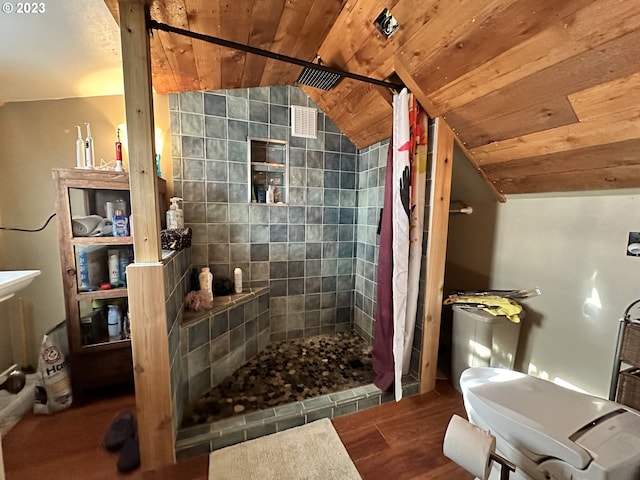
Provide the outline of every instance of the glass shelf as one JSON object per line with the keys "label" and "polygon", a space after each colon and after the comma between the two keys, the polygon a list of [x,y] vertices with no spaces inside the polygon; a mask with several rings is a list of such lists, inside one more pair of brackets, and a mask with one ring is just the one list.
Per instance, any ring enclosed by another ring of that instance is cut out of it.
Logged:
{"label": "glass shelf", "polygon": [[280,140],[248,137],[249,187],[249,201],[253,203],[267,204],[267,190],[271,186],[274,193],[273,204],[286,204],[288,196],[288,165],[289,153],[288,142]]}

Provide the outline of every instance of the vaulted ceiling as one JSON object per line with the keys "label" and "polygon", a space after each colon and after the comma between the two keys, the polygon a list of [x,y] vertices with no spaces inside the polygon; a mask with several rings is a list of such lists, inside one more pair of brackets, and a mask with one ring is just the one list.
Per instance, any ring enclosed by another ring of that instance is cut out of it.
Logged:
{"label": "vaulted ceiling", "polygon": [[[479,172],[500,199],[503,194],[640,187],[640,2],[627,0],[387,0],[232,0],[151,0],[150,18],[162,23],[310,61],[319,55],[325,65],[378,79],[399,79],[413,92],[432,117],[443,116]],[[153,31],[151,39],[153,86],[159,93],[295,84],[302,67],[160,31]],[[391,90],[346,78],[330,91],[301,87],[360,149],[390,136],[392,123]],[[372,23],[385,6],[399,22],[399,29],[387,40]],[[104,0],[117,19],[117,0]]]}

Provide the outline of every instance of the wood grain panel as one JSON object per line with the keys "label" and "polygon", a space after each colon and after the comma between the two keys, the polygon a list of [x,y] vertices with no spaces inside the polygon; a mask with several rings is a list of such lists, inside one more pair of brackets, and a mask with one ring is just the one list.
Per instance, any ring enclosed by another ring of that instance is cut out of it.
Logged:
{"label": "wood grain panel", "polygon": [[640,149],[640,140],[634,140],[556,153],[485,166],[485,172],[493,178],[497,187],[506,194],[519,193],[538,193],[546,191],[573,191],[636,187],[640,185],[640,158],[637,153]]}
{"label": "wood grain panel", "polygon": [[[171,69],[174,79],[179,91],[191,91],[200,89],[200,80],[195,60],[195,55],[191,38],[160,31],[155,31],[154,34],[162,48],[163,55]],[[173,0],[165,2],[155,2],[150,5],[150,16],[159,22],[189,30],[189,25],[186,6],[183,0]],[[157,72],[156,77],[161,76]],[[154,46],[159,44],[155,41]]]}
{"label": "wood grain panel", "polygon": [[175,435],[172,419],[173,410],[169,366],[166,314],[164,300],[164,276],[162,263],[135,263],[127,266],[127,277],[129,288],[129,303],[131,323],[131,336],[136,394],[136,404],[141,463],[143,470],[154,470],[176,462],[174,449]]}
{"label": "wood grain panel", "polygon": [[[263,49],[270,50],[274,41],[280,20],[285,4],[285,0],[274,0],[267,2],[256,2],[253,8],[248,43],[251,46]],[[241,86],[245,88],[250,87],[257,87],[261,85],[261,80],[268,58],[256,55],[248,54],[245,61],[243,75],[241,79]]]}
{"label": "wood grain panel", "polygon": [[469,480],[474,477],[443,456],[442,451],[442,442],[449,419],[453,413],[466,417],[460,394],[448,383],[438,382],[435,392],[404,398],[398,402],[390,402],[374,408],[343,417],[332,419],[335,428],[358,470],[364,480],[391,479],[432,479]]}
{"label": "wood grain panel", "polygon": [[554,0],[537,1],[534,5],[528,0],[520,0],[510,5],[505,9],[487,17],[481,21],[476,20],[468,30],[463,32],[461,37],[456,39],[441,49],[427,62],[422,65],[414,80],[431,91],[436,90],[446,85],[452,80],[461,76],[489,61],[516,45],[527,40],[568,17],[584,6],[590,4],[593,0],[583,0],[567,2],[558,2]]}
{"label": "wood grain panel", "polygon": [[[321,45],[343,7],[345,0],[315,1],[297,1],[288,3],[283,12],[272,49],[273,51],[309,61],[313,61]],[[269,61],[262,78],[262,85],[272,85],[293,84],[297,79],[301,71],[301,67],[280,62]]]}
{"label": "wood grain panel", "polygon": [[[492,0],[484,2],[479,2],[472,0],[458,0],[455,5],[449,4],[445,6],[437,2],[434,7],[434,14],[424,28],[403,44],[398,55],[411,72],[419,71],[420,66],[426,63],[437,54],[440,50],[445,49],[450,45],[455,45],[456,40],[460,38],[467,32],[475,28],[475,24],[483,22],[487,17],[498,14],[516,0]],[[439,66],[446,69],[446,63]]]}
{"label": "wood grain panel", "polygon": [[443,119],[440,117],[435,119],[433,151],[433,165],[431,174],[432,182],[432,194],[429,202],[430,208],[426,256],[427,260],[424,299],[422,354],[420,361],[420,392],[424,393],[433,390],[436,384],[436,374],[443,292],[450,200],[454,142],[455,136]]}
{"label": "wood grain panel", "polygon": [[[250,31],[253,6],[253,0],[220,0],[219,4],[220,12],[220,22],[219,35],[221,38],[244,44],[248,43]],[[242,81],[246,59],[248,54],[244,52],[224,47],[220,49],[221,55],[220,69],[221,75],[221,88],[238,88],[242,85]]]}
{"label": "wood grain panel", "polygon": [[514,127],[508,127],[504,132],[499,130],[497,120],[502,119],[502,125],[507,125],[511,122],[517,122],[522,127],[518,129],[521,135],[542,130],[534,124],[529,125],[531,108],[541,111],[552,110],[554,106],[562,97],[598,84],[627,76],[638,70],[636,45],[640,44],[640,30],[628,34],[556,65],[470,103],[448,113],[446,117],[452,126],[455,127],[461,139],[471,148],[485,144],[487,139],[478,129],[479,125],[494,121],[493,140],[501,140],[513,138]]}
{"label": "wood grain panel", "polygon": [[[222,47],[199,40],[193,39],[192,44],[195,65],[199,79],[198,90],[215,90],[220,89],[222,84],[221,75],[221,71]],[[200,0],[185,0],[186,15],[188,20],[188,29],[193,32],[204,33],[214,36],[219,36],[221,19],[220,14],[220,10],[216,1],[208,8],[200,8]]]}
{"label": "wood grain panel", "polygon": [[621,112],[631,109],[637,109],[640,104],[640,73],[635,73],[629,76],[595,86],[568,96],[574,110],[581,121],[603,117],[615,112]]}
{"label": "wood grain panel", "polygon": [[373,21],[385,6],[393,10],[397,0],[387,2],[380,0],[369,1],[355,0],[349,0],[335,21],[333,27],[319,49],[318,53],[326,64],[336,68],[345,69],[357,50],[366,42],[372,41],[379,45],[381,36],[374,26]]}
{"label": "wood grain panel", "polygon": [[578,149],[619,142],[640,138],[640,111],[629,110],[608,116],[606,122],[598,118],[570,125],[490,144],[469,150],[470,154],[480,166],[544,155],[556,152],[565,152]]}
{"label": "wood grain panel", "polygon": [[543,131],[575,123],[578,119],[568,99],[564,96],[550,99],[541,99],[533,105],[523,108],[517,106],[521,98],[530,98],[529,96],[514,93],[510,100],[505,99],[501,101],[503,109],[491,115],[479,116],[477,111],[470,106],[451,111],[444,116],[447,121],[456,131],[462,143],[466,148],[471,148],[497,141],[523,136],[533,132]]}
{"label": "wood grain panel", "polygon": [[566,192],[592,190],[603,190],[629,188],[636,188],[640,186],[639,165],[618,167],[606,167],[599,169],[553,174],[545,174],[528,177],[496,179],[496,187],[506,194],[525,193]]}
{"label": "wood grain panel", "polygon": [[640,4],[636,2],[620,2],[616,0],[600,0],[559,21],[540,33],[512,47],[504,53],[488,61],[468,73],[458,77],[449,77],[450,82],[442,88],[429,93],[431,101],[434,107],[432,115],[440,115],[537,73],[558,63],[640,28]]}

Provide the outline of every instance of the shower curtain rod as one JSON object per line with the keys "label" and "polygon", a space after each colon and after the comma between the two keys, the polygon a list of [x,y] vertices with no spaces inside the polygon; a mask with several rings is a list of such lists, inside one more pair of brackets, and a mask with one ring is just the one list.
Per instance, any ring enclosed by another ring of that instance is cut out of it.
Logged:
{"label": "shower curtain rod", "polygon": [[356,80],[400,91],[405,86],[398,84],[392,83],[337,69],[281,54],[224,39],[187,30],[158,22],[149,17],[147,20],[147,28],[163,31],[170,33],[174,33],[207,42],[261,56],[304,67],[320,70]]}

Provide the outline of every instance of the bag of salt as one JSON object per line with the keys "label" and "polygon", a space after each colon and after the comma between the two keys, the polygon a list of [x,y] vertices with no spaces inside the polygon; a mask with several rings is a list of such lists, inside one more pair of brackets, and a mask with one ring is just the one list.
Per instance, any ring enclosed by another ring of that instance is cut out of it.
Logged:
{"label": "bag of salt", "polygon": [[38,367],[35,386],[34,414],[50,414],[68,408],[72,402],[72,392],[70,378],[66,360],[68,352],[68,342],[66,332],[66,325],[62,322],[43,336],[38,361]]}

